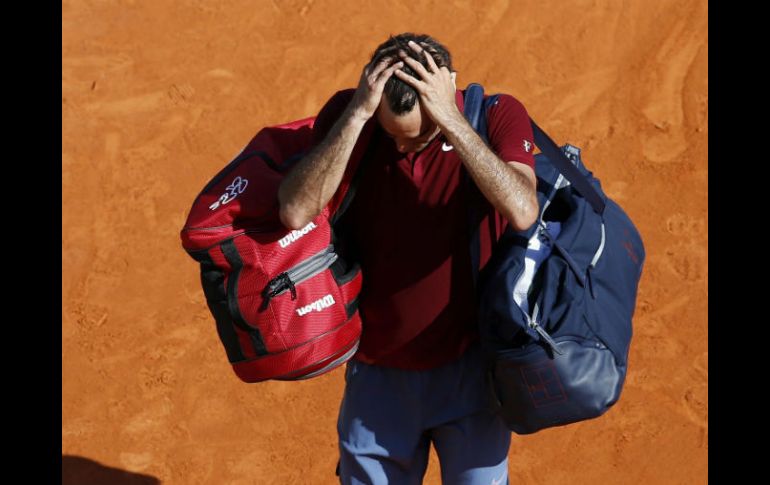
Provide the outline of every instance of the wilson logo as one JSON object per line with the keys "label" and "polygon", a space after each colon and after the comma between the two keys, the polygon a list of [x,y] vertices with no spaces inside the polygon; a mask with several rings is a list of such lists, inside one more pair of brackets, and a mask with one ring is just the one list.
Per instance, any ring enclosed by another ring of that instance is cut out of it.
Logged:
{"label": "wilson logo", "polygon": [[295,309],[299,316],[303,316],[312,311],[320,311],[331,306],[335,304],[335,301],[332,295],[327,295],[322,298],[312,303],[301,308]]}
{"label": "wilson logo", "polygon": [[287,235],[278,241],[282,248],[286,248],[286,247],[317,227],[313,222],[311,222],[300,230],[294,230]]}

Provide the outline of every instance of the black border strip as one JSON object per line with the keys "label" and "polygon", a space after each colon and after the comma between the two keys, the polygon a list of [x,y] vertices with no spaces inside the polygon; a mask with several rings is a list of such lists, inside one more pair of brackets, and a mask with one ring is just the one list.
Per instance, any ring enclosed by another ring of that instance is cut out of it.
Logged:
{"label": "black border strip", "polygon": [[240,310],[238,302],[238,283],[241,271],[243,268],[243,262],[233,240],[229,240],[221,244],[221,249],[224,255],[231,267],[231,272],[228,279],[227,290],[227,300],[230,313],[234,323],[249,333],[255,352],[260,356],[267,355],[268,353],[259,329],[249,325],[245,320]]}
{"label": "black border strip", "polygon": [[348,320],[350,320],[358,309],[359,307],[359,296],[355,296],[357,297],[345,306],[345,307]]}
{"label": "black border strip", "polygon": [[241,361],[246,358],[243,352],[229,312],[224,285],[224,272],[213,260],[208,253],[197,255],[196,260],[200,262],[201,272],[201,282],[208,306],[215,320],[218,335],[224,346],[230,363]]}

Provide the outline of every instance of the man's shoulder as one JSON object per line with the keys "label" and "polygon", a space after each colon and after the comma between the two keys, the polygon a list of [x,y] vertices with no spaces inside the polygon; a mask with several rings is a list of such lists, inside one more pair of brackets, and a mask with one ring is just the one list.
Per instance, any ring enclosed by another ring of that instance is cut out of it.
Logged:
{"label": "man's shoulder", "polygon": [[331,128],[336,121],[342,114],[352,98],[355,89],[344,89],[337,92],[330,97],[322,107],[315,119],[314,128],[314,140],[316,143],[321,141],[321,140]]}
{"label": "man's shoulder", "polygon": [[493,96],[496,96],[496,100],[493,106],[499,106],[497,105],[519,108],[519,107],[523,108],[524,106],[522,102],[519,99],[512,95],[507,93],[485,93],[485,98]]}
{"label": "man's shoulder", "polygon": [[349,103],[353,96],[355,92],[355,88],[349,88],[347,89],[339,90],[330,97],[326,104],[327,105],[341,105],[345,106]]}
{"label": "man's shoulder", "polygon": [[520,120],[529,118],[528,111],[522,102],[511,94],[503,93],[491,93],[490,96],[497,96],[495,102],[489,107],[488,116],[491,123],[497,120]]}
{"label": "man's shoulder", "polygon": [[337,97],[344,98],[352,98],[352,97],[355,92],[355,88],[347,88],[338,91],[331,97],[333,98]]}
{"label": "man's shoulder", "polygon": [[320,122],[323,125],[328,124],[327,129],[331,127],[334,122],[343,112],[352,99],[355,89],[350,88],[338,91],[331,96],[322,107],[317,116],[316,124]]}

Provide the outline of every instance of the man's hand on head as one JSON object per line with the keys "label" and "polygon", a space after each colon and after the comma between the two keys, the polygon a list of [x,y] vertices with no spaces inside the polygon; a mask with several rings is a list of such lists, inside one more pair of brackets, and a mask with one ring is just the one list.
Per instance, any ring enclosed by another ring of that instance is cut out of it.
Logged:
{"label": "man's hand on head", "polygon": [[349,106],[353,115],[358,117],[364,121],[369,120],[374,114],[380,103],[385,84],[395,71],[404,65],[403,61],[393,62],[394,58],[386,57],[381,60],[375,65],[367,64],[362,73],[357,89]]}
{"label": "man's hand on head", "polygon": [[462,118],[462,114],[457,107],[455,97],[456,90],[455,73],[450,71],[446,66],[439,68],[433,58],[427,50],[413,41],[409,41],[409,47],[419,55],[424,56],[428,65],[427,68],[421,63],[403,51],[399,52],[402,62],[406,64],[419,75],[420,80],[397,68],[393,74],[415,89],[419,95],[421,106],[434,122],[442,128],[450,121]]}

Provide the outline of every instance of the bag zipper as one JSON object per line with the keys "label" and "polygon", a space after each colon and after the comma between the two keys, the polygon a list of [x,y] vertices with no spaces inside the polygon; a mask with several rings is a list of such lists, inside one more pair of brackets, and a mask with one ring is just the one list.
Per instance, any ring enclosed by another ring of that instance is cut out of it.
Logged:
{"label": "bag zipper", "polygon": [[326,269],[338,259],[338,255],[334,251],[334,246],[330,245],[322,251],[292,268],[287,271],[289,277],[296,285],[304,281],[311,278],[320,272]]}
{"label": "bag zipper", "polygon": [[601,239],[599,247],[597,251],[587,269],[587,277],[589,290],[591,295],[592,299],[596,300],[596,294],[593,282],[592,283],[591,272],[595,267],[599,260],[603,252],[604,247],[606,238],[605,231],[605,227],[604,222],[602,222],[601,229]]}
{"label": "bag zipper", "polygon": [[602,222],[601,229],[601,239],[599,247],[592,260],[588,268],[594,268],[602,255],[605,244],[605,237],[606,239],[605,231],[605,227],[604,222]]}
{"label": "bag zipper", "polygon": [[[263,228],[256,228],[243,230],[232,234],[226,238],[220,240],[205,248],[191,249],[184,248],[189,254],[197,253],[203,253],[207,252],[213,248],[220,246],[226,242],[247,234],[254,234],[252,233],[261,234],[275,232],[275,227],[267,227]],[[213,227],[185,228],[186,231],[202,231],[217,230],[228,227],[233,227],[232,223],[227,225]]]}
{"label": "bag zipper", "polygon": [[297,299],[297,294],[295,286],[313,277],[329,268],[338,258],[333,245],[329,245],[327,248],[294,266],[286,271],[281,273],[270,281],[262,291],[263,302],[259,311],[265,310],[271,299],[284,293],[290,290],[293,300]]}
{"label": "bag zipper", "polygon": [[527,317],[529,327],[536,331],[556,353],[562,355],[563,353],[558,347],[558,345],[548,333],[538,324],[536,320],[538,315],[539,309],[538,304],[534,303],[533,314],[531,317],[525,313]]}

